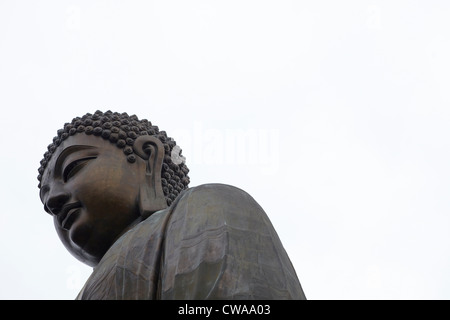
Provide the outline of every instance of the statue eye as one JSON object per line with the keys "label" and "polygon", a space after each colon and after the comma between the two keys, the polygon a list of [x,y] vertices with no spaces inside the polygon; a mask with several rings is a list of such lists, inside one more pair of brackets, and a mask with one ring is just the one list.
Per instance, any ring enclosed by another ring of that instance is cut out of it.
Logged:
{"label": "statue eye", "polygon": [[72,162],[68,165],[65,168],[63,172],[63,178],[65,182],[67,181],[77,173],[91,160],[97,158],[95,157],[86,157],[88,158],[84,158],[76,160]]}

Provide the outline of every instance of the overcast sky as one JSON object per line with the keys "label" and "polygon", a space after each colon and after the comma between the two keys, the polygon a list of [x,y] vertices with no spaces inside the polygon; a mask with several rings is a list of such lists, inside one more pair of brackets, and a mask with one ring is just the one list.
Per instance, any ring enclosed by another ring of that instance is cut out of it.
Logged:
{"label": "overcast sky", "polygon": [[450,5],[448,1],[302,1],[298,0],[158,1],[30,1],[4,0],[0,2],[0,45],[1,167],[0,193],[3,207],[0,216],[0,299],[74,299],[92,270],[68,254],[56,234],[51,217],[44,211],[38,195],[37,169],[47,146],[64,123],[97,109],[124,112],[146,118],[178,142],[190,168],[191,186],[212,182],[227,183],[248,191],[267,212],[289,255],[308,299],[450,299],[450,144]]}

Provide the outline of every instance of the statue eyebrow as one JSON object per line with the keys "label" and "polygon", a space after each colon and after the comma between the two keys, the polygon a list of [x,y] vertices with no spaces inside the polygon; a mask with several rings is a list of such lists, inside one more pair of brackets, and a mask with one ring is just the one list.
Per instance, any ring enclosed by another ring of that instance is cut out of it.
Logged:
{"label": "statue eyebrow", "polygon": [[75,152],[77,152],[89,149],[97,149],[96,147],[88,145],[74,145],[68,147],[61,152],[58,157],[55,163],[55,170],[59,172],[64,161],[69,155]]}

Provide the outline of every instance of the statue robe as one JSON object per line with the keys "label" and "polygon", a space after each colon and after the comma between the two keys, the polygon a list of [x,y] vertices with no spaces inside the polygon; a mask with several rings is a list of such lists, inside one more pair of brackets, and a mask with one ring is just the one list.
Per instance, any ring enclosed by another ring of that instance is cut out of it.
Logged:
{"label": "statue robe", "polygon": [[185,190],[169,208],[157,212],[121,236],[107,252],[96,267],[76,299],[246,299],[306,299],[291,262],[276,232],[264,211],[249,194],[235,187],[219,184],[207,184]]}

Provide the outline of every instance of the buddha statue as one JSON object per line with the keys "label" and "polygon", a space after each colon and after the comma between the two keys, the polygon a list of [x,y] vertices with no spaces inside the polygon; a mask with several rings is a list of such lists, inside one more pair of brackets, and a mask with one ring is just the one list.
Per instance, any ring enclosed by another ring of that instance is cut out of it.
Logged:
{"label": "buddha statue", "polygon": [[52,216],[57,234],[66,248],[75,258],[92,267],[93,271],[78,295],[76,299],[136,299],[140,300],[149,299],[306,299],[292,264],[266,213],[249,194],[233,186],[213,183],[189,188],[189,170],[179,147],[174,140],[149,121],[124,113],[96,111],[74,119],[58,131],[42,160],[38,176],[41,201],[45,211]]}

